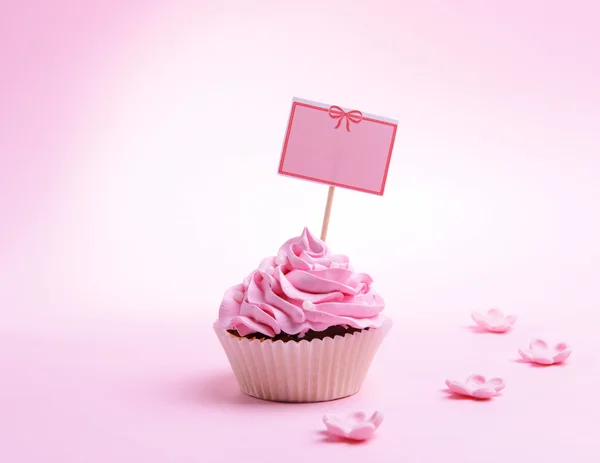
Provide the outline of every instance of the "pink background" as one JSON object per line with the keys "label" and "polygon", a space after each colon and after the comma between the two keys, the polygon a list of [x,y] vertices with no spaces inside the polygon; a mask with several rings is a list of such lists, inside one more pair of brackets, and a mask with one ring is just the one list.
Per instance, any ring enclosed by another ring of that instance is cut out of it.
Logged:
{"label": "pink background", "polygon": [[[243,458],[288,458],[431,462],[597,462],[600,458],[597,430],[599,416],[600,228],[600,62],[597,2],[443,1],[168,2],[164,0],[100,1],[53,0],[5,3],[0,20],[0,462],[217,462]],[[384,198],[345,190],[337,192],[327,240],[334,251],[349,254],[356,268],[371,272],[396,324],[359,396],[329,404],[297,406],[256,402],[239,394],[211,327],[223,292],[305,225],[318,231],[328,188],[275,175],[292,95],[349,103],[401,120]],[[376,440],[360,446],[323,442],[321,416],[326,411],[379,408],[387,415]],[[487,404],[450,399],[441,391],[447,377],[462,379],[472,372],[504,377],[508,385],[503,396]],[[571,343],[575,351],[565,367],[539,369],[514,362],[517,347],[538,335]],[[490,336],[469,331],[469,311],[495,306],[520,316],[514,331],[506,336]]]}
{"label": "pink background", "polygon": [[340,186],[379,195],[383,194],[395,134],[398,126],[378,118],[371,117],[364,113],[359,120],[355,123],[356,114],[352,114],[353,109],[339,108],[348,113],[352,119],[342,115],[337,118],[332,118],[327,106],[322,108],[323,103],[314,103],[294,102],[285,138],[279,172],[283,174],[336,186]]}

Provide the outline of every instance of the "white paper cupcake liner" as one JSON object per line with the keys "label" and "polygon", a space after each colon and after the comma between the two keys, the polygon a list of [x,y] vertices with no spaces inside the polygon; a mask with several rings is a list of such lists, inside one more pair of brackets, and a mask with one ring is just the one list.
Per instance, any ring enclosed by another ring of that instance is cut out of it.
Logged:
{"label": "white paper cupcake liner", "polygon": [[357,393],[360,389],[373,359],[380,345],[392,326],[391,320],[387,319],[381,327],[321,340],[289,342],[240,338],[229,333],[217,322],[214,329],[225,351],[241,391],[251,396],[266,400],[284,402],[316,402],[334,400]]}

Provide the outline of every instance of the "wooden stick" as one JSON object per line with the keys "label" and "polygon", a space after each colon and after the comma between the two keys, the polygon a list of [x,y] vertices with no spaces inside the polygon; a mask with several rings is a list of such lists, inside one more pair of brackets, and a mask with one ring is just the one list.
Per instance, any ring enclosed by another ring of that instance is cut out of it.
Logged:
{"label": "wooden stick", "polygon": [[320,237],[322,241],[325,241],[327,235],[329,222],[331,211],[335,188],[334,186],[330,186],[329,188],[326,206],[322,226],[321,237]]}

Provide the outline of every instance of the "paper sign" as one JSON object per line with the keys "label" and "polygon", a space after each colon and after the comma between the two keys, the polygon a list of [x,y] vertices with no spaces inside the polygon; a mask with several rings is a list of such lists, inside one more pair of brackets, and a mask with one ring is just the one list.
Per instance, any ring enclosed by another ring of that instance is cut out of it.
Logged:
{"label": "paper sign", "polygon": [[330,105],[294,98],[279,166],[279,174],[383,196],[397,128],[397,121],[365,113],[356,109]]}

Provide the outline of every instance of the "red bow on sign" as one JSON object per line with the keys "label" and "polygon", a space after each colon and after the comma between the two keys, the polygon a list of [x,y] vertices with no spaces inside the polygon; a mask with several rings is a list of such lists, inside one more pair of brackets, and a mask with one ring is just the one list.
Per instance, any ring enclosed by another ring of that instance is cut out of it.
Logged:
{"label": "red bow on sign", "polygon": [[335,127],[336,129],[340,127],[342,120],[346,119],[346,127],[347,131],[350,131],[350,122],[359,123],[363,118],[361,111],[353,110],[346,113],[340,106],[331,106],[328,112],[330,116],[335,119],[340,119]]}

